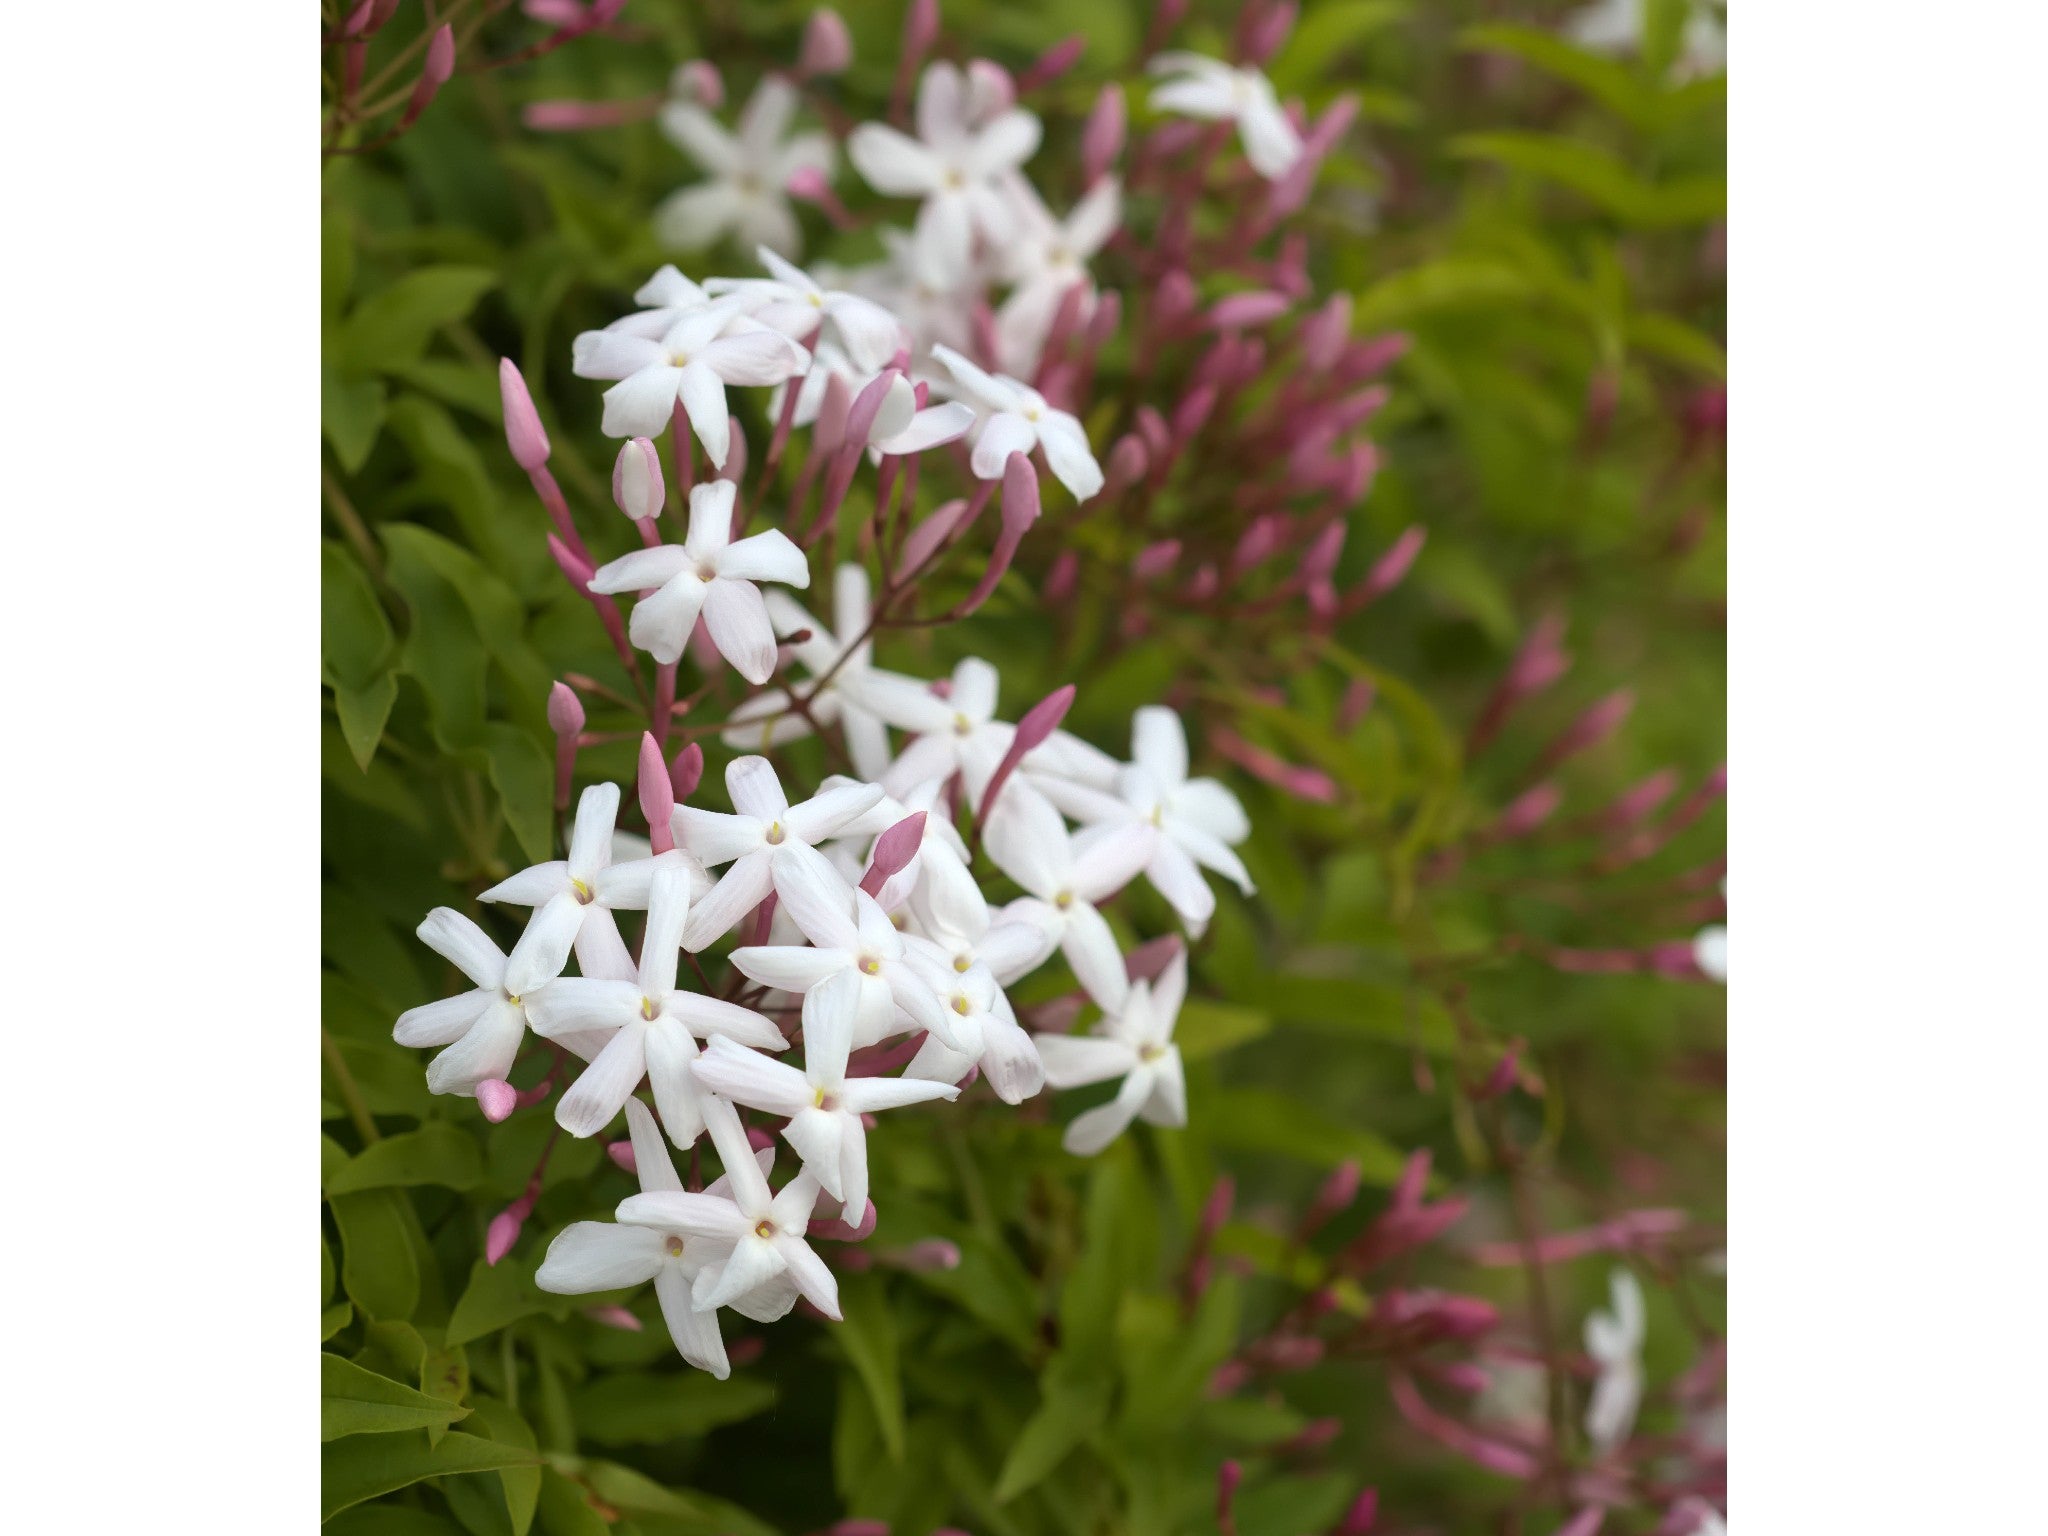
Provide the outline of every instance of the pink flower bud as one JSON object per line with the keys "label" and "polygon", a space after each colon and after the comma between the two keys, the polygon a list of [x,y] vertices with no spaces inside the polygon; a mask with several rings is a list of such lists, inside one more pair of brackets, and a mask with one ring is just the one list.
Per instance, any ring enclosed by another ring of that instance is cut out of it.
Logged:
{"label": "pink flower bud", "polygon": [[1068,549],[1061,552],[1054,562],[1041,589],[1041,597],[1049,605],[1061,605],[1070,599],[1078,584],[1079,560],[1075,551]]}
{"label": "pink flower bud", "polygon": [[927,1239],[890,1253],[879,1256],[883,1262],[907,1272],[923,1273],[956,1270],[961,1262],[961,1254],[957,1244],[943,1239]]}
{"label": "pink flower bud", "polygon": [[1333,367],[1348,341],[1352,307],[1350,294],[1332,295],[1301,327],[1298,336],[1306,365],[1315,372],[1325,372]]}
{"label": "pink flower bud", "polygon": [[1227,331],[1265,324],[1287,311],[1292,303],[1285,295],[1268,291],[1251,291],[1228,295],[1211,306],[1204,320],[1208,328],[1217,331]]}
{"label": "pink flower bud", "polygon": [[1242,1479],[1242,1466],[1234,1459],[1225,1461],[1218,1467],[1217,1486],[1216,1521],[1227,1532],[1236,1529],[1232,1510],[1235,1496]]}
{"label": "pink flower bud", "polygon": [[1426,541],[1427,531],[1415,525],[1404,531],[1372,568],[1362,589],[1367,603],[1388,592],[1402,580],[1411,568]]}
{"label": "pink flower bud", "polygon": [[1143,440],[1135,434],[1126,433],[1112,445],[1105,469],[1104,497],[1113,497],[1135,486],[1144,479],[1152,459]]}
{"label": "pink flower bud", "polygon": [[546,712],[549,727],[558,736],[575,736],[583,730],[586,722],[585,712],[578,696],[568,684],[558,681],[551,687]]}
{"label": "pink flower bud", "polygon": [[522,374],[508,357],[499,362],[499,380],[505,430],[508,444],[513,457],[522,469],[530,473],[546,463],[551,451],[549,440],[541,423]]}
{"label": "pink flower bud", "polygon": [[1563,1526],[1558,1529],[1556,1536],[1596,1536],[1604,1522],[1606,1510],[1599,1505],[1590,1505],[1579,1511]]}
{"label": "pink flower bud", "polygon": [[1183,546],[1178,539],[1168,539],[1146,546],[1135,559],[1132,570],[1138,580],[1150,580],[1170,572],[1178,560]]}
{"label": "pink flower bud", "polygon": [[1297,572],[1305,581],[1327,578],[1334,569],[1341,554],[1347,531],[1344,522],[1333,522],[1321,531],[1302,558]]}
{"label": "pink flower bud", "polygon": [[714,112],[723,105],[725,97],[722,76],[716,66],[705,60],[692,60],[678,66],[670,75],[669,95],[679,102],[696,105]]}
{"label": "pink flower bud", "polygon": [[1311,1234],[1350,1206],[1356,1198],[1361,1182],[1361,1167],[1355,1158],[1344,1162],[1327,1177],[1315,1196],[1302,1224],[1303,1236]]}
{"label": "pink flower bud", "polygon": [[1376,1522],[1379,1502],[1376,1489],[1367,1488],[1358,1495],[1331,1536],[1368,1536]]}
{"label": "pink flower bud", "polygon": [[877,838],[870,864],[860,881],[860,889],[878,898],[885,883],[906,867],[921,850],[927,818],[927,812],[917,811],[893,824]]}
{"label": "pink flower bud", "polygon": [[674,784],[664,760],[661,745],[652,733],[643,733],[638,762],[637,789],[639,806],[649,825],[653,850],[657,854],[666,853],[674,847],[671,821],[676,802]]}
{"label": "pink flower bud", "polygon": [[1490,830],[1489,836],[1495,841],[1508,841],[1525,836],[1548,820],[1555,812],[1563,797],[1563,791],[1555,781],[1545,781],[1534,786],[1519,796],[1503,811]]}
{"label": "pink flower bud", "polygon": [[1391,1206],[1398,1211],[1418,1208],[1425,1193],[1433,1157],[1427,1149],[1417,1149],[1405,1162],[1402,1173],[1391,1191]]}
{"label": "pink flower bud", "polygon": [[1518,1078],[1521,1055],[1526,1043],[1518,1039],[1510,1044],[1485,1080],[1474,1093],[1474,1097],[1483,1101],[1500,1097],[1513,1087]]}
{"label": "pink flower bud", "polygon": [[913,56],[922,56],[938,38],[941,24],[938,0],[912,0],[906,12],[902,45],[905,52]]}
{"label": "pink flower bud", "polygon": [[894,579],[899,583],[911,580],[966,517],[971,505],[966,499],[956,499],[940,505],[905,537]]}
{"label": "pink flower bud", "polygon": [[1199,433],[1215,407],[1218,394],[1213,386],[1203,385],[1190,390],[1176,406],[1171,419],[1173,435],[1177,441],[1186,442]]}
{"label": "pink flower bud", "polygon": [[1538,771],[1546,772],[1572,756],[1596,746],[1614,733],[1632,712],[1635,698],[1632,690],[1622,689],[1608,695],[1589,707],[1548,746],[1542,756]]}
{"label": "pink flower bud", "polygon": [[494,1216],[487,1229],[485,1252],[487,1265],[494,1266],[504,1258],[514,1245],[533,1206],[531,1197],[522,1197]]}
{"label": "pink flower bud", "polygon": [[487,1121],[495,1124],[504,1121],[516,1108],[517,1092],[508,1082],[500,1079],[487,1079],[477,1085],[475,1097]]}
{"label": "pink flower bud", "polygon": [[1018,86],[1006,69],[990,60],[977,58],[970,61],[966,68],[966,106],[970,122],[977,125],[988,123],[1010,109],[1015,103]]}
{"label": "pink flower bud", "polygon": [[643,437],[630,439],[621,446],[616,460],[612,482],[612,493],[619,510],[634,521],[650,520],[659,517],[665,504],[666,490],[659,451],[651,440]]}
{"label": "pink flower bud", "polygon": [[622,1139],[607,1143],[605,1150],[611,1161],[618,1167],[629,1175],[637,1175],[637,1160],[630,1139]]}
{"label": "pink flower bud", "polygon": [[600,1325],[621,1331],[642,1332],[643,1325],[638,1317],[625,1307],[617,1305],[590,1308],[585,1315]]}
{"label": "pink flower bud", "polygon": [[588,560],[577,555],[555,534],[551,532],[546,536],[550,553],[558,567],[579,595],[589,596],[588,585],[595,571]]}
{"label": "pink flower bud", "polygon": [[1104,175],[1123,149],[1127,131],[1127,110],[1122,88],[1112,82],[1101,89],[1085,123],[1081,139],[1084,182],[1091,186]]}
{"label": "pink flower bud", "polygon": [[845,440],[849,445],[864,446],[868,443],[877,417],[898,375],[892,370],[884,370],[866,384],[852,400],[845,423]]}
{"label": "pink flower bud", "polygon": [[443,24],[429,42],[421,73],[417,80],[400,122],[401,129],[415,122],[454,72],[456,60],[456,44],[452,24]]}
{"label": "pink flower bud", "polygon": [[538,132],[575,132],[619,127],[645,118],[655,110],[659,99],[640,98],[626,101],[592,102],[573,100],[546,100],[531,102],[521,109],[521,121],[528,129]]}
{"label": "pink flower bud", "polygon": [[1199,1240],[1205,1245],[1228,1219],[1233,1208],[1235,1191],[1234,1180],[1226,1175],[1217,1179],[1204,1203],[1198,1222]]}
{"label": "pink flower bud", "polygon": [[830,77],[842,73],[853,60],[853,44],[845,22],[836,12],[827,7],[812,12],[804,30],[797,67],[799,78]]}
{"label": "pink flower bud", "polygon": [[[1056,690],[1034,705],[1018,722],[1010,744],[982,795],[982,815],[986,816],[1008,778],[1022,759],[1046,740],[1063,720],[1075,697],[1075,685],[1069,684]],[[1013,462],[1021,456],[1012,455]]]}
{"label": "pink flower bud", "polygon": [[1064,39],[1048,49],[1029,65],[1017,82],[1017,90],[1024,92],[1034,91],[1046,87],[1068,72],[1079,61],[1085,50],[1085,37],[1075,35]]}
{"label": "pink flower bud", "polygon": [[1186,271],[1176,268],[1163,275],[1155,285],[1153,303],[1155,321],[1160,330],[1172,330],[1195,312],[1199,299],[1194,282]]}
{"label": "pink flower bud", "polygon": [[1279,50],[1293,29],[1299,7],[1291,0],[1283,0],[1258,16],[1246,33],[1243,50],[1246,61],[1253,64],[1263,63]]}
{"label": "pink flower bud", "polygon": [[704,766],[704,755],[700,744],[691,741],[670,762],[670,777],[677,802],[686,802],[694,792],[701,780]]}

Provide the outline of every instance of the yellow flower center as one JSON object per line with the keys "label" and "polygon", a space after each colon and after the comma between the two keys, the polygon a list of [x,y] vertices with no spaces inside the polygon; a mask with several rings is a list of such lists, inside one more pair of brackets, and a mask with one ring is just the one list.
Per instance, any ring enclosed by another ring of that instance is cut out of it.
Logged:
{"label": "yellow flower center", "polygon": [[684,1241],[679,1237],[672,1235],[666,1238],[665,1247],[666,1251],[670,1257],[681,1257],[684,1249]]}
{"label": "yellow flower center", "polygon": [[649,997],[643,996],[640,1005],[640,1011],[643,1019],[651,1022],[658,1017],[659,1010],[654,1000]]}
{"label": "yellow flower center", "polygon": [[871,955],[863,955],[858,963],[858,969],[864,974],[872,976],[878,974],[881,967],[879,959]]}
{"label": "yellow flower center", "polygon": [[951,1004],[953,1011],[962,1016],[968,1016],[972,1010],[972,1004],[970,999],[963,993],[955,996]]}
{"label": "yellow flower center", "polygon": [[780,845],[784,840],[784,830],[779,821],[770,824],[765,835],[765,841],[770,845]]}
{"label": "yellow flower center", "polygon": [[771,1238],[775,1233],[774,1223],[770,1220],[764,1218],[755,1225],[754,1234],[758,1237],[765,1239]]}
{"label": "yellow flower center", "polygon": [[591,887],[581,880],[572,877],[571,881],[572,891],[579,903],[587,905],[594,900],[594,893]]}

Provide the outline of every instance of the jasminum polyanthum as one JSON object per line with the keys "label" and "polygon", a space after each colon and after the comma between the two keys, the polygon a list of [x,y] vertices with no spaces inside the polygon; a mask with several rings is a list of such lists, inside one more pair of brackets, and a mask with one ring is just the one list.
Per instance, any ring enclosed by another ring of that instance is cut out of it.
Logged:
{"label": "jasminum polyanthum", "polygon": [[445,1047],[427,1067],[427,1084],[431,1093],[473,1096],[479,1083],[506,1079],[528,1027],[528,995],[514,992],[506,985],[507,956],[475,922],[450,908],[435,908],[417,929],[417,936],[476,984],[473,990],[407,1010],[395,1022],[394,1040],[407,1047]]}
{"label": "jasminum polyanthum", "polygon": [[1280,105],[1270,80],[1254,67],[1232,66],[1208,56],[1186,51],[1173,51],[1156,55],[1146,66],[1154,75],[1164,77],[1150,95],[1153,109],[1206,120],[1235,122],[1247,160],[1261,176],[1274,181],[1289,172],[1303,151],[1301,136]]}
{"label": "jasminum polyanthum", "polygon": [[1073,414],[1053,407],[1035,388],[1017,379],[988,372],[948,346],[934,346],[932,356],[949,370],[953,387],[976,412],[978,420],[971,461],[974,473],[984,479],[999,479],[1012,452],[1028,455],[1040,449],[1052,474],[1082,503],[1100,492],[1105,480],[1080,422]]}
{"label": "jasminum polyanthum", "polygon": [[1584,1343],[1597,1371],[1585,1416],[1586,1434],[1597,1452],[1612,1452],[1628,1438],[1639,1408],[1644,1384],[1641,1352],[1645,1334],[1645,1305],[1641,1286],[1632,1272],[1618,1268],[1610,1274],[1610,1309],[1589,1314],[1584,1325]]}
{"label": "jasminum polyanthum", "polygon": [[686,94],[670,101],[660,113],[661,126],[669,138],[707,174],[708,180],[670,195],[654,212],[655,235],[662,243],[676,249],[696,249],[713,244],[729,233],[748,247],[765,246],[792,258],[800,252],[801,230],[786,193],[792,177],[804,171],[829,178],[835,158],[830,137],[822,133],[789,134],[800,97],[788,81],[772,73],[763,77],[741,113],[736,133],[727,130],[701,103]]}
{"label": "jasminum polyanthum", "polygon": [[1114,990],[1114,1000],[1095,993],[1104,1015],[1089,1035],[1038,1034],[1035,1039],[1049,1087],[1063,1090],[1120,1078],[1115,1097],[1076,1116],[1063,1133],[1062,1144],[1070,1152],[1083,1156],[1098,1153],[1140,1117],[1153,1124],[1176,1127],[1187,1124],[1187,1098],[1182,1058],[1172,1036],[1188,990],[1186,950],[1179,948],[1155,980],[1128,982]]}
{"label": "jasminum polyanthum", "polygon": [[713,278],[704,285],[708,294],[732,297],[742,313],[810,347],[821,330],[829,325],[845,356],[857,368],[875,372],[908,343],[903,325],[884,307],[851,291],[824,288],[807,273],[763,246],[755,253],[771,278]]}

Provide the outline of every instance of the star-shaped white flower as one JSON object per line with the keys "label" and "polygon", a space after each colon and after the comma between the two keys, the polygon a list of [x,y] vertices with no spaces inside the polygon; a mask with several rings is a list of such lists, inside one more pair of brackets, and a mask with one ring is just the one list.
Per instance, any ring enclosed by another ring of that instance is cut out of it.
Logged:
{"label": "star-shaped white flower", "polygon": [[[600,330],[578,333],[572,344],[572,365],[577,377],[596,378],[609,376],[587,371],[609,346],[608,338],[622,335],[658,341],[686,316],[704,311],[714,305],[710,295],[671,264],[663,264],[633,297],[643,308],[614,321]],[[737,306],[729,302],[719,305],[720,313],[737,314]]]}
{"label": "star-shaped white flower", "polygon": [[1216,59],[1189,52],[1170,51],[1155,56],[1147,67],[1155,75],[1176,76],[1155,87],[1150,98],[1153,109],[1208,120],[1234,120],[1248,161],[1261,176],[1273,181],[1288,172],[1304,149],[1300,136],[1279,104],[1270,80],[1253,68],[1235,68]]}
{"label": "star-shaped white flower", "polygon": [[723,1163],[730,1188],[727,1195],[678,1191],[649,1192],[629,1197],[617,1208],[619,1222],[648,1227],[681,1239],[687,1251],[691,1239],[704,1238],[709,1253],[692,1285],[692,1307],[702,1312],[733,1304],[785,1275],[798,1292],[833,1320],[840,1317],[836,1278],[804,1240],[821,1186],[810,1172],[798,1173],[779,1194],[772,1194],[731,1103],[715,1096],[705,1099],[706,1127]]}
{"label": "star-shaped white flower", "polygon": [[1020,784],[1005,790],[987,818],[984,844],[993,861],[1029,894],[1005,909],[1004,917],[1036,925],[1060,947],[1077,979],[1105,1010],[1115,1012],[1123,1007],[1129,984],[1120,945],[1096,905],[1127,884],[1152,858],[1159,832],[1149,824],[1133,821],[1106,823],[1071,836],[1061,816],[1047,800]]}
{"label": "star-shaped white flower", "polygon": [[1610,1276],[1611,1311],[1589,1314],[1584,1327],[1584,1344],[1596,1367],[1596,1376],[1586,1415],[1586,1433],[1596,1450],[1605,1453],[1625,1442],[1634,1423],[1643,1390],[1642,1346],[1645,1335],[1645,1307],[1640,1285],[1631,1271],[1617,1268]]}
{"label": "star-shaped white flower", "polygon": [[[535,1276],[536,1287],[552,1294],[589,1294],[653,1282],[662,1314],[678,1350],[687,1362],[723,1381],[731,1369],[713,1311],[699,1311],[691,1304],[691,1287],[707,1262],[722,1262],[724,1250],[702,1238],[689,1239],[651,1227],[609,1222],[574,1222],[555,1238]],[[679,1193],[684,1189],[650,1110],[629,1098],[626,1110],[637,1175],[642,1193]],[[772,1322],[787,1314],[799,1294],[785,1273],[730,1301],[734,1309],[757,1321]],[[713,1199],[730,1199],[730,1179],[723,1174],[703,1192]],[[773,1157],[772,1149],[762,1149],[754,1166],[764,1175]]]}
{"label": "star-shaped white flower", "polygon": [[1001,678],[987,661],[969,657],[956,664],[947,695],[943,698],[919,681],[907,678],[874,679],[863,693],[869,708],[885,722],[916,735],[883,776],[883,787],[899,797],[928,780],[946,781],[959,772],[974,806],[1014,738],[1014,725],[994,719]]}
{"label": "star-shaped white flower", "polygon": [[810,353],[788,337],[740,312],[737,302],[726,298],[683,310],[657,339],[628,329],[608,329],[579,336],[572,360],[578,377],[618,381],[604,395],[602,430],[613,437],[658,437],[669,424],[678,402],[715,468],[724,468],[730,449],[730,418],[725,386],[770,386],[800,374],[810,365]]}
{"label": "star-shaped white flower", "polygon": [[1063,221],[1054,218],[1028,182],[1018,175],[1009,179],[1006,190],[1016,214],[1018,230],[998,251],[1004,277],[1015,286],[995,315],[995,329],[1002,366],[1013,376],[1026,376],[1036,372],[1050,327],[1070,289],[1083,284],[1087,297],[1080,318],[1092,315],[1094,287],[1086,265],[1113,236],[1121,217],[1120,185],[1114,177],[1105,177],[1094,185]]}
{"label": "star-shaped white flower", "polygon": [[822,792],[795,806],[789,805],[772,766],[764,757],[752,756],[735,759],[726,769],[726,782],[735,813],[720,813],[689,806],[677,806],[670,821],[676,843],[711,868],[731,864],[709,894],[695,904],[683,932],[683,947],[695,953],[727,932],[747,913],[810,866],[830,866],[818,847],[876,804],[885,792],[878,785],[850,784]]}
{"label": "star-shaped white flower", "polygon": [[867,123],[855,128],[847,142],[848,156],[872,188],[887,195],[922,198],[917,234],[950,272],[964,273],[971,259],[974,236],[1001,242],[1013,228],[1011,214],[997,188],[998,178],[1022,165],[1037,150],[1042,130],[1037,116],[1014,107],[980,123],[971,111],[967,84],[957,66],[942,61],[928,66],[920,80],[915,113],[918,138],[912,138],[882,123]]}
{"label": "star-shaped white flower", "polygon": [[1063,1147],[1077,1155],[1094,1155],[1115,1140],[1136,1117],[1164,1127],[1182,1127],[1188,1122],[1183,1064],[1172,1034],[1187,991],[1186,956],[1182,950],[1153,982],[1130,982],[1121,1010],[1106,1015],[1091,1036],[1041,1034],[1035,1037],[1048,1084],[1059,1090],[1123,1077],[1115,1099],[1077,1115],[1063,1136]]}
{"label": "star-shaped white flower", "polygon": [[1249,895],[1254,888],[1249,874],[1231,847],[1249,837],[1249,821],[1235,795],[1215,778],[1189,778],[1186,732],[1177,714],[1162,706],[1144,706],[1133,715],[1133,762],[1116,770],[1108,792],[1102,786],[1098,769],[1074,754],[1055,766],[1052,759],[1039,759],[1025,764],[1029,782],[1069,816],[1088,823],[1139,821],[1156,827],[1161,833],[1144,873],[1194,932],[1200,933],[1214,912],[1215,898],[1200,870],[1205,867],[1227,876]]}
{"label": "star-shaped white flower", "polygon": [[956,1084],[977,1065],[999,1097],[1013,1105],[1035,1095],[1045,1084],[1044,1067],[1029,1035],[1018,1025],[1012,1006],[987,965],[976,963],[962,973],[914,948],[907,953],[950,1012],[951,1043],[936,1032],[929,1033],[903,1075]]}
{"label": "star-shaped white flower", "polygon": [[[732,962],[745,976],[759,984],[807,996],[830,979],[848,974],[856,1007],[851,1026],[853,1046],[865,1046],[910,1029],[930,1030],[951,1038],[948,1016],[927,981],[906,959],[905,940],[873,897],[851,885],[823,859],[793,864],[776,881],[778,898],[811,946],[743,946],[732,951]],[[825,1187],[837,1197],[839,1190],[828,1181]]]}
{"label": "star-shaped white flower", "polygon": [[698,1065],[699,1079],[730,1100],[788,1119],[782,1133],[800,1155],[805,1170],[858,1222],[868,1207],[868,1163],[862,1115],[910,1104],[957,1097],[958,1089],[950,1084],[910,1078],[846,1078],[848,1059],[858,1031],[857,1018],[863,1009],[861,971],[846,968],[819,982],[806,993],[803,1009],[804,1068],[800,1069],[715,1040]]}
{"label": "star-shaped white flower", "polygon": [[949,868],[936,857],[909,897],[914,927],[906,936],[906,945],[926,956],[935,966],[962,975],[978,964],[986,968],[999,985],[1006,987],[1042,964],[1058,948],[1057,935],[1043,926],[992,909],[962,861],[953,860]]}
{"label": "star-shaped white flower", "polygon": [[809,570],[803,552],[778,529],[735,540],[730,537],[735,489],[730,481],[716,480],[697,485],[691,492],[689,524],[684,544],[636,550],[596,570],[588,587],[598,593],[647,592],[633,606],[629,624],[630,639],[664,665],[678,662],[701,614],[713,644],[748,682],[761,684],[773,673],[777,650],[774,627],[757,582],[771,581],[801,588],[809,585]]}
{"label": "star-shaped white flower", "polygon": [[535,1032],[551,1039],[608,1032],[608,1038],[557,1105],[556,1121],[572,1135],[585,1138],[606,1127],[645,1077],[668,1133],[678,1146],[690,1146],[702,1127],[702,1100],[692,1075],[698,1039],[723,1034],[750,1046],[779,1051],[787,1042],[769,1019],[739,1006],[676,987],[680,937],[690,908],[689,877],[683,865],[671,863],[655,874],[641,955],[633,981],[591,976],[561,979],[528,1000],[528,1012]]}
{"label": "star-shaped white flower", "polygon": [[613,862],[613,837],[621,793],[615,784],[590,785],[580,798],[567,858],[535,865],[485,890],[478,899],[535,909],[507,964],[504,984],[513,993],[523,995],[562,973],[573,946],[586,973],[630,959],[611,912],[644,909],[657,865],[652,858]]}
{"label": "star-shaped white flower", "polygon": [[1028,454],[1040,447],[1053,474],[1082,503],[1102,490],[1103,474],[1077,417],[1050,406],[1039,392],[1016,378],[985,371],[948,346],[933,347],[932,356],[948,368],[960,392],[974,409],[980,422],[971,458],[973,473],[984,479],[999,479],[1012,452]]}
{"label": "star-shaped white flower", "polygon": [[673,194],[657,207],[654,218],[657,238],[675,249],[707,247],[731,231],[745,247],[767,246],[792,257],[798,254],[802,233],[785,194],[790,178],[802,170],[829,176],[834,162],[830,137],[819,132],[785,137],[800,97],[792,85],[777,74],[764,77],[741,114],[737,135],[730,133],[708,112],[689,100],[670,101],[661,112],[661,124],[670,139],[706,172],[710,180]]}
{"label": "star-shaped white flower", "polygon": [[[936,880],[964,890],[978,898],[979,891],[966,867],[970,856],[945,802],[943,781],[933,779],[912,788],[900,798],[889,795],[847,828],[829,851],[836,856],[842,848],[850,853],[850,883],[857,883],[871,863],[881,835],[919,811],[925,814],[919,843],[906,862],[874,894],[879,906],[894,918],[902,904],[925,885]],[[822,782],[825,789],[849,781],[834,775]]]}
{"label": "star-shaped white flower", "polygon": [[825,289],[806,272],[762,246],[755,254],[772,275],[769,279],[715,278],[704,284],[708,294],[729,295],[752,317],[798,342],[804,342],[829,322],[851,362],[870,373],[880,370],[910,340],[900,322],[881,305],[854,292]]}
{"label": "star-shaped white flower", "polygon": [[473,1096],[478,1083],[508,1076],[527,1026],[527,996],[510,991],[505,983],[507,958],[475,922],[449,908],[435,908],[419,926],[417,936],[477,984],[474,990],[407,1010],[397,1019],[392,1037],[405,1047],[446,1046],[428,1065],[427,1082],[431,1093]]}

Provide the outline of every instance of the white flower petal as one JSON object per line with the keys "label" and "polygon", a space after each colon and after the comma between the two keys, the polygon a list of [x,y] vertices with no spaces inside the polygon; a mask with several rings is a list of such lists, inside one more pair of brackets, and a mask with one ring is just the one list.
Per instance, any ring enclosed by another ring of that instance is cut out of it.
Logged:
{"label": "white flower petal", "polygon": [[432,910],[416,930],[417,936],[481,988],[496,990],[502,982],[506,966],[506,955],[473,920],[451,908],[441,907]]}
{"label": "white flower petal", "polygon": [[569,1225],[552,1241],[533,1279],[538,1289],[554,1294],[583,1294],[613,1290],[648,1282],[663,1266],[665,1258],[663,1235],[647,1228],[583,1220]]}
{"label": "white flower petal", "polygon": [[687,1362],[721,1380],[730,1378],[730,1363],[722,1340],[715,1310],[699,1311],[692,1305],[691,1282],[680,1265],[666,1262],[655,1277],[657,1295],[664,1319],[677,1350]]}
{"label": "white flower petal", "polygon": [[646,1073],[645,1043],[646,1021],[637,1019],[620,1029],[584,1070],[557,1105],[556,1122],[574,1137],[592,1136],[610,1124]]}

